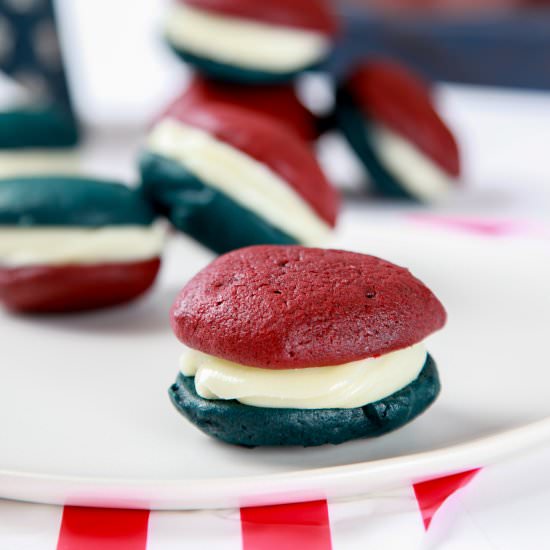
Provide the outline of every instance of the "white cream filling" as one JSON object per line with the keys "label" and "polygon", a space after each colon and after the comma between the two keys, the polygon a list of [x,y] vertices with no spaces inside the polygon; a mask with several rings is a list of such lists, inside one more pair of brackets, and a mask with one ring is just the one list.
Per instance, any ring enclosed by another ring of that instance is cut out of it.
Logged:
{"label": "white cream filling", "polygon": [[360,407],[391,395],[416,379],[425,364],[427,353],[423,342],[410,347],[380,356],[334,366],[284,370],[261,369],[241,365],[193,350],[186,351],[181,360],[181,372],[186,376],[194,376],[196,392],[205,399],[235,399],[244,404],[261,407],[310,409],[319,408],[351,408]]}
{"label": "white cream filling", "polygon": [[163,247],[165,232],[163,227],[156,225],[152,226],[114,226],[101,228],[49,227],[0,227],[0,265],[8,267],[19,267],[35,265],[93,264],[97,263],[143,261],[160,256]]}
{"label": "white cream filling", "polygon": [[330,231],[330,226],[316,214],[312,207],[278,175],[262,163],[233,147],[219,140],[202,130],[166,117],[153,128],[148,140],[148,147],[153,152],[178,162],[207,185],[223,193],[240,205],[256,214],[277,228],[303,243],[312,245],[321,243]]}
{"label": "white cream filling", "polygon": [[384,166],[393,177],[400,182],[410,194],[427,202],[439,201],[455,187],[454,179],[450,176],[412,143],[395,132],[383,125],[375,124],[369,124],[369,138],[376,153]]}
{"label": "white cream filling", "polygon": [[47,173],[59,175],[78,175],[81,171],[81,159],[79,153],[71,150],[47,150],[33,149],[31,150],[15,150],[7,152],[0,152],[0,179],[14,177],[40,175]]}
{"label": "white cream filling", "polygon": [[314,64],[324,58],[330,46],[329,40],[322,34],[317,32],[257,22],[242,18],[219,15],[182,4],[178,4],[172,9],[166,25],[166,34],[169,41],[175,46],[194,54],[220,62],[246,68],[278,73],[292,72]]}

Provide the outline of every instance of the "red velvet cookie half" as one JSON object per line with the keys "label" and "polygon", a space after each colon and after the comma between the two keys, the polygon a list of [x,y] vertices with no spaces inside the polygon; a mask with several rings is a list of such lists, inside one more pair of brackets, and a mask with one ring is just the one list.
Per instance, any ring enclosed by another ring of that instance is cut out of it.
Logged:
{"label": "red velvet cookie half", "polygon": [[235,106],[265,115],[283,124],[307,142],[314,141],[318,136],[316,118],[301,102],[297,95],[293,86],[288,84],[247,86],[237,83],[224,82],[195,75],[186,90],[173,101],[163,114],[182,110],[185,111],[195,107],[199,108],[212,103],[229,106]]}

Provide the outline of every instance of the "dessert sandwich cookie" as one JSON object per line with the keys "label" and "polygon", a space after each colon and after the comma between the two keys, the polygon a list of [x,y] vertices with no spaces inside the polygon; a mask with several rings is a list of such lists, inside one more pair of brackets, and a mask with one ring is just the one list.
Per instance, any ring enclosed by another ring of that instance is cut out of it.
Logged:
{"label": "dessert sandwich cookie", "polygon": [[436,111],[428,85],[405,68],[392,61],[382,60],[373,60],[358,66],[337,93],[336,119],[341,130],[370,175],[374,186],[384,195],[428,202],[437,200],[456,187],[460,173],[460,157],[457,143],[452,133]]}
{"label": "dessert sandwich cookie", "polygon": [[182,289],[171,310],[171,324],[176,337],[188,347],[181,359],[181,371],[168,392],[177,410],[205,433],[232,444],[258,446],[338,444],[353,439],[378,436],[403,426],[428,408],[437,397],[440,387],[436,365],[424,346],[424,339],[445,324],[446,312],[433,293],[407,270],[375,257],[345,251],[288,246],[256,246],[234,251],[218,258],[198,274]]}
{"label": "dessert sandwich cookie", "polygon": [[159,269],[164,236],[162,228],[154,224],[155,216],[151,208],[138,193],[120,184],[88,179],[47,176],[43,177],[5,179],[0,182],[0,300],[8,309],[21,312],[68,312],[100,308],[129,301],[144,293],[153,283]]}
{"label": "dessert sandwich cookie", "polygon": [[327,0],[209,0],[176,0],[170,13],[165,28],[166,39],[174,51],[184,60],[201,72],[222,80],[256,83],[285,82],[306,70],[319,66],[330,53],[337,30],[337,22]]}
{"label": "dessert sandwich cookie", "polygon": [[318,136],[316,117],[301,103],[292,84],[277,84],[249,86],[238,83],[225,82],[207,78],[197,74],[193,76],[190,84],[180,96],[176,98],[166,111],[183,110],[199,107],[213,103],[229,106],[235,106],[265,115],[282,123],[307,142],[313,142]]}
{"label": "dessert sandwich cookie", "polygon": [[175,103],[152,128],[140,160],[140,167],[143,192],[160,213],[168,217],[174,226],[218,253],[254,244],[321,244],[335,225],[339,202],[339,194],[328,182],[308,145],[285,126],[272,118],[242,108],[214,103],[199,106]]}

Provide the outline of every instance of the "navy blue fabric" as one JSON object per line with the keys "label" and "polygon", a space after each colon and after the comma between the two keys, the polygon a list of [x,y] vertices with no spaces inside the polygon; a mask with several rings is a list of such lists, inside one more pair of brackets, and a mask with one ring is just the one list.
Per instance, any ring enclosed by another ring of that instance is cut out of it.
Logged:
{"label": "navy blue fabric", "polygon": [[[54,110],[57,117],[62,119],[65,127],[72,118],[74,124],[74,116],[65,72],[60,52],[55,15],[52,0],[0,0],[0,71],[25,87],[35,99],[36,106],[43,110]],[[29,136],[29,146],[34,146],[35,136]]]}
{"label": "navy blue fabric", "polygon": [[[47,87],[47,93],[57,101],[68,104],[69,96],[65,74],[61,58],[55,51],[55,36],[56,26],[54,10],[51,0],[0,0],[0,16],[9,27],[12,45],[10,53],[4,56],[0,56],[0,70],[18,80],[18,75],[32,75],[44,80]],[[50,29],[55,33],[50,35]]]}
{"label": "navy blue fabric", "polygon": [[430,80],[531,89],[550,89],[550,9],[540,8],[499,15],[490,13],[470,18],[432,17],[382,18],[360,10],[348,9],[343,13],[347,28],[327,65],[328,70],[341,78],[348,72],[355,61],[365,56],[382,55],[400,60],[418,71]]}

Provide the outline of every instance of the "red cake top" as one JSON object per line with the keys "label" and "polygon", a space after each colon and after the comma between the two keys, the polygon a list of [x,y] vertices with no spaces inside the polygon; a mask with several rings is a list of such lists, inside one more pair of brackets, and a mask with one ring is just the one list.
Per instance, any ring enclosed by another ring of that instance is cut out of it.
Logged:
{"label": "red cake top", "polygon": [[369,118],[381,122],[413,143],[452,177],[457,177],[460,173],[460,162],[458,146],[453,135],[436,111],[433,103],[428,85],[417,76],[396,62],[384,60],[366,62],[355,69],[346,86],[354,101]]}
{"label": "red cake top", "polygon": [[259,22],[319,32],[331,36],[336,34],[338,25],[334,14],[330,7],[328,0],[179,0],[180,3],[187,4],[198,9],[214,12],[231,17],[249,19]]}
{"label": "red cake top", "polygon": [[283,123],[305,140],[312,141],[318,137],[314,115],[300,102],[292,85],[261,85],[249,86],[209,79],[196,75],[189,86],[170,106],[166,111],[185,109],[210,103],[217,103],[245,108],[266,115]]}
{"label": "red cake top", "polygon": [[407,270],[375,257],[345,251],[308,248],[297,246],[255,246],[237,250],[221,256],[200,272],[182,289],[171,310],[171,325],[178,339],[191,348],[241,364],[268,369],[302,368],[335,365],[377,356],[413,345],[444,325],[446,318],[445,310],[433,293]]}
{"label": "red cake top", "polygon": [[241,108],[214,103],[206,105],[189,107],[185,105],[175,104],[167,111],[167,115],[185,124],[204,130],[216,138],[232,146],[265,165],[287,182],[313,209],[317,214],[331,226],[335,225],[339,204],[339,195],[335,188],[328,182],[308,145],[285,126],[269,117]]}

